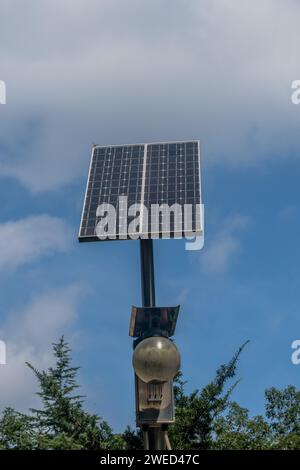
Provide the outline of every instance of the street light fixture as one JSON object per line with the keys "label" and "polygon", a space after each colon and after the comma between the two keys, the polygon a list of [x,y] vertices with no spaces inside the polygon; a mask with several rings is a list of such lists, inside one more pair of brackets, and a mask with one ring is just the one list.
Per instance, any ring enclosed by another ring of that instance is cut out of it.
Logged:
{"label": "street light fixture", "polygon": [[[200,167],[200,141],[167,142],[104,146],[93,145],[89,171],[79,231],[79,242],[89,242],[109,240],[139,239],[140,243],[142,307],[132,307],[129,335],[135,338],[133,345],[133,365],[135,372],[136,406],[136,423],[144,432],[144,449],[170,449],[167,433],[167,426],[175,421],[173,389],[173,379],[180,368],[180,355],[175,343],[168,338],[173,337],[180,307],[157,307],[155,300],[153,245],[153,239],[162,238],[178,238],[203,236],[204,232],[201,196]],[[138,217],[133,219],[131,209]],[[113,216],[107,207],[114,209]],[[158,209],[158,213],[153,213],[151,209]]]}

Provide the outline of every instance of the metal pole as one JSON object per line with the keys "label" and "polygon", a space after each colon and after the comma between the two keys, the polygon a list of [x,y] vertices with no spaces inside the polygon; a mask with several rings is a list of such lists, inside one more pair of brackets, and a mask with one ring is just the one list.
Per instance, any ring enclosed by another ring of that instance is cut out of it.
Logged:
{"label": "metal pole", "polygon": [[166,449],[168,450],[172,450],[170,442],[167,431],[163,431],[164,433],[165,441]]}
{"label": "metal pole", "polygon": [[153,239],[140,239],[140,248],[141,270],[141,276],[142,298],[142,306],[147,307],[155,307],[155,293],[154,272],[153,249]]}
{"label": "metal pole", "polygon": [[148,428],[144,429],[143,430],[143,442],[144,450],[149,450],[149,443]]}

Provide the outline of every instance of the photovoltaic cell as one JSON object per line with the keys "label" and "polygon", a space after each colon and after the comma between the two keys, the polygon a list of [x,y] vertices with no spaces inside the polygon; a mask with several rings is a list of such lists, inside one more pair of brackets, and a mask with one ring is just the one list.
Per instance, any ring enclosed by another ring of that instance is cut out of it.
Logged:
{"label": "photovoltaic cell", "polygon": [[[164,236],[165,228],[161,215],[151,214],[151,208],[155,205],[169,205],[178,204],[182,207],[186,204],[190,204],[192,209],[189,215],[190,230],[186,234],[201,234],[199,211],[199,205],[201,201],[200,174],[200,154],[198,141],[184,142],[157,143],[102,147],[98,146],[93,147],[79,234],[79,241],[95,241],[99,240],[95,230],[99,220],[96,214],[98,206],[104,203],[111,204],[116,208],[117,216],[116,233],[108,234],[120,238],[119,224],[128,223],[127,208],[136,203],[142,203],[146,209],[142,210],[141,218],[143,222],[138,231],[138,236],[142,238],[146,236],[159,237]],[[170,236],[183,236],[176,229],[176,217],[171,212],[170,226]],[[127,207],[122,211],[119,196],[127,196]],[[124,238],[130,238],[128,232],[122,232]],[[148,226],[144,222],[148,222]]]}

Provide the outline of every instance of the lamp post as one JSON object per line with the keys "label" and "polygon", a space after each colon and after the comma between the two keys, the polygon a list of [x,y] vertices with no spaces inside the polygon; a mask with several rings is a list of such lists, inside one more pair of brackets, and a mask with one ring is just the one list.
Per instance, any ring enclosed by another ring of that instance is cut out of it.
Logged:
{"label": "lamp post", "polygon": [[167,433],[168,425],[174,422],[173,379],[180,367],[180,354],[174,342],[168,338],[174,334],[180,306],[172,307],[155,307],[155,295],[153,249],[153,242],[150,238],[146,240],[140,240],[142,298],[143,308],[132,307],[130,327],[130,335],[136,338],[134,342],[133,363],[135,374],[136,406],[136,419],[137,425],[143,429],[144,449],[159,450],[171,449]]}
{"label": "lamp post", "polygon": [[[173,378],[179,369],[180,361],[179,352],[170,338],[174,335],[179,307],[157,307],[155,300],[153,249],[152,236],[176,238],[193,237],[203,234],[203,225],[200,178],[200,141],[193,140],[178,142],[163,142],[104,146],[100,145],[93,145],[79,232],[79,242],[130,239],[140,235],[142,307],[132,307],[130,326],[130,335],[135,338],[134,343],[133,365],[135,369],[136,405],[136,425],[144,430],[145,448],[158,449],[171,448],[166,434],[168,425],[174,422]],[[131,216],[127,209],[127,199],[124,207],[124,196],[130,199],[131,204],[142,204],[149,208],[155,206],[167,206],[161,201],[166,201],[172,213],[176,201],[176,207],[181,211],[174,211],[174,216],[171,222],[171,213],[162,211],[164,224],[150,215],[154,226],[149,231],[145,222],[148,218],[147,211],[139,210],[142,221],[139,232],[131,228]],[[108,207],[113,210],[114,217],[112,217]]]}

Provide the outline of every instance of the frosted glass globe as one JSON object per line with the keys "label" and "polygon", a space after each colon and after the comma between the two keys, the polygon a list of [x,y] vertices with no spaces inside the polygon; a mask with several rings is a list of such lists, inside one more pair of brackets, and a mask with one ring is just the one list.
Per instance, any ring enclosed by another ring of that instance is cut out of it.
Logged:
{"label": "frosted glass globe", "polygon": [[150,337],[141,341],[134,350],[133,357],[133,367],[138,377],[143,381],[147,383],[154,381],[166,382],[172,379],[180,369],[180,354],[175,344],[167,338],[163,337]]}

